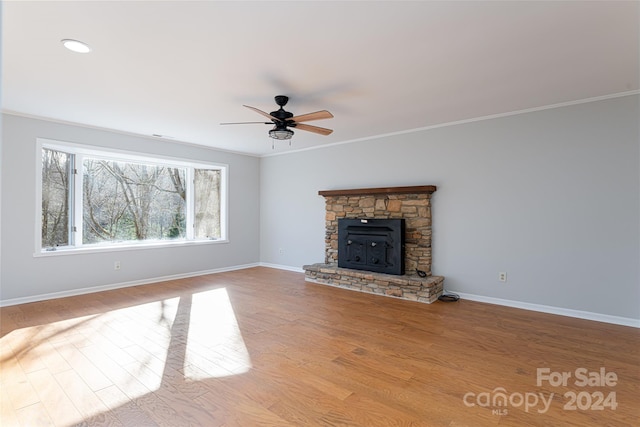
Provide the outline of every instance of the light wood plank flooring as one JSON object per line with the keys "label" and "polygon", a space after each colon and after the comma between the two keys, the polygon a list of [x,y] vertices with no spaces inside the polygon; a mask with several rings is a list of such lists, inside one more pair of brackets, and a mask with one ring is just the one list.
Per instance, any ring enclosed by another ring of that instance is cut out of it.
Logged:
{"label": "light wood plank flooring", "polygon": [[[10,307],[1,308],[0,375],[1,426],[87,425],[144,426],[622,426],[640,425],[640,337],[637,329],[466,301],[428,305],[306,283],[302,274],[266,268],[249,269]],[[566,384],[537,380],[538,369],[546,368],[552,382],[568,371]],[[608,385],[582,385],[584,375],[591,381],[607,380]]]}

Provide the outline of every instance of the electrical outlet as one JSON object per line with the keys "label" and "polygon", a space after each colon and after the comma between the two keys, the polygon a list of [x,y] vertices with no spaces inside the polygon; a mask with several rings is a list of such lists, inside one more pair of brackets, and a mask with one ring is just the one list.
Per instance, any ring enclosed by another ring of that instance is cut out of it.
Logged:
{"label": "electrical outlet", "polygon": [[499,272],[498,279],[501,282],[507,282],[507,273],[505,272]]}
{"label": "electrical outlet", "polygon": [[279,253],[280,255],[284,255],[285,252],[283,248],[279,248]]}
{"label": "electrical outlet", "polygon": [[120,270],[121,268],[121,266],[120,261],[115,261],[114,264],[114,270]]}

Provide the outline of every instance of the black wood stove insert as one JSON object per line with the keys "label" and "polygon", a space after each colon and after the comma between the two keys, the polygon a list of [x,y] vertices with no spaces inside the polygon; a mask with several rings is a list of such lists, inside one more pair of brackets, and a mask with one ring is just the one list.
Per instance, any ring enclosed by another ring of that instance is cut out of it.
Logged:
{"label": "black wood stove insert", "polygon": [[338,267],[363,270],[398,275],[404,275],[404,246],[405,226],[404,219],[338,219]]}

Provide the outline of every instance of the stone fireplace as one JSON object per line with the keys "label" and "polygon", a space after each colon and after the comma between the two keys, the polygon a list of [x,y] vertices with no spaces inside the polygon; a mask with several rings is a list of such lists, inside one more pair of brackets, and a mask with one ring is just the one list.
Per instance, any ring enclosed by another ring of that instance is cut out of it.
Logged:
{"label": "stone fireplace", "polygon": [[[325,263],[304,266],[306,281],[324,284],[371,293],[430,303],[436,300],[443,292],[443,277],[431,275],[432,250],[431,245],[431,196],[437,190],[434,185],[418,186],[373,188],[319,191],[319,195],[325,197],[326,206]],[[404,263],[403,274],[390,274],[339,267],[339,223],[341,219],[372,220],[403,219],[404,227]]]}

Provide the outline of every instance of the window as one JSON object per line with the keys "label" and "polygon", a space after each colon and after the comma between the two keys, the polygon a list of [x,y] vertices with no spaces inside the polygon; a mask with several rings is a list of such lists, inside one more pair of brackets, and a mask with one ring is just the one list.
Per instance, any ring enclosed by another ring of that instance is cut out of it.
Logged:
{"label": "window", "polygon": [[224,241],[226,237],[225,213],[226,199],[226,165],[204,164],[175,159],[151,158],[137,154],[114,151],[102,151],[77,145],[38,139],[41,164],[39,168],[40,229],[36,252],[50,252],[63,250],[119,247],[146,244],[153,245],[195,241]]}
{"label": "window", "polygon": [[70,218],[69,214],[70,202],[71,155],[63,152],[42,149],[42,245],[47,247],[58,246],[65,246],[69,244]]}

